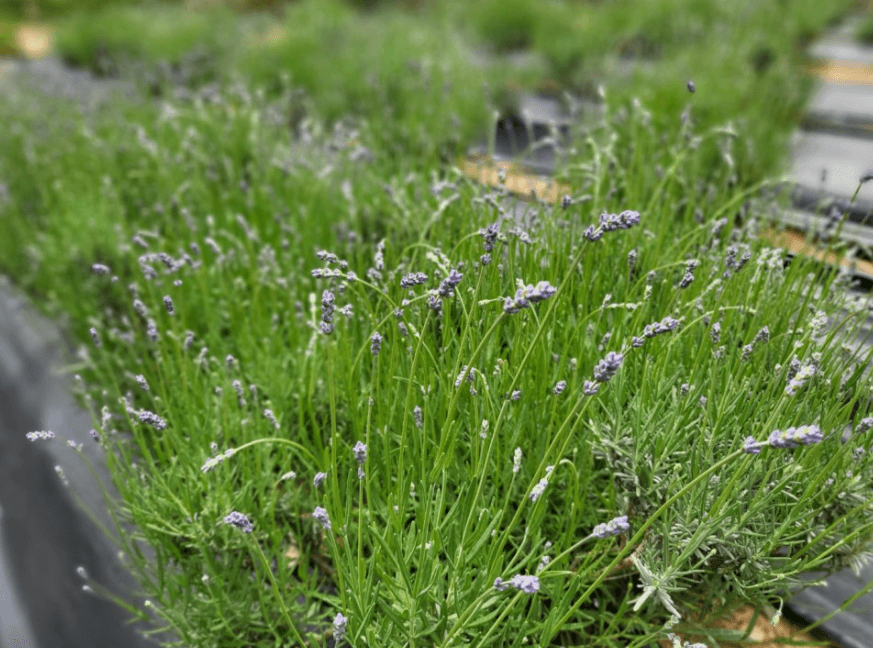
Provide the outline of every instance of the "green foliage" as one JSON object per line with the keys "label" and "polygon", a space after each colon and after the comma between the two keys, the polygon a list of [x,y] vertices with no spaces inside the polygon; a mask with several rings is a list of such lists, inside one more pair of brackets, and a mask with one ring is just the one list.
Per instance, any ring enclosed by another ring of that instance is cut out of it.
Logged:
{"label": "green foliage", "polygon": [[[781,163],[781,145],[806,92],[793,67],[792,46],[833,12],[805,0],[792,3],[785,37],[734,32],[726,25],[778,18],[770,3],[673,2],[621,16],[609,4],[544,4],[529,34],[579,88],[592,84],[617,59],[650,59],[607,85],[602,116],[574,126],[569,161],[558,173],[573,195],[568,207],[520,202],[466,180],[452,164],[471,138],[486,128],[489,104],[510,73],[499,64],[478,68],[451,28],[463,5],[414,14],[381,7],[362,14],[342,2],[298,2],[279,20],[259,15],[237,22],[222,14],[106,10],[91,25],[71,19],[61,37],[62,50],[93,66],[103,27],[117,26],[104,48],[124,77],[171,60],[184,70],[196,42],[219,57],[203,78],[187,75],[187,92],[115,97],[111,104],[47,97],[38,83],[8,91],[1,106],[0,268],[65,325],[81,347],[76,366],[122,503],[112,510],[137,533],[114,532],[152,603],[152,609],[186,646],[290,645],[314,628],[322,642],[335,612],[346,616],[351,645],[643,646],[664,637],[666,624],[691,631],[694,619],[741,601],[772,602],[801,586],[801,574],[858,565],[870,543],[872,452],[869,352],[854,345],[869,304],[849,294],[847,275],[769,247],[757,234],[775,204],[761,198],[761,178]],[[826,434],[819,444],[745,454],[747,436],[763,443],[774,430],[815,424]],[[642,222],[592,241],[602,214],[638,210]],[[624,356],[614,378],[595,381],[595,367],[610,351]],[[619,538],[593,536],[596,527],[625,515],[631,528]],[[536,593],[496,588],[519,574],[540,578]],[[555,295],[522,308],[540,280],[556,288]],[[255,525],[251,535],[224,522],[236,510]],[[413,271],[428,275],[423,284],[404,289],[400,280]],[[589,33],[579,50],[565,33]],[[331,528],[317,522],[316,506],[328,511]],[[453,269],[464,275],[451,291],[445,282]],[[153,560],[139,552],[138,541],[155,549]],[[488,226],[499,232],[485,247]]]}
{"label": "green foliage", "polygon": [[79,12],[65,18],[57,23],[57,48],[65,60],[73,64],[85,66],[102,73],[117,74],[126,66],[140,65],[153,66],[160,62],[178,66],[194,54],[207,62],[210,68],[207,74],[196,77],[198,83],[214,79],[237,41],[235,19],[230,11],[216,8],[205,11],[196,11],[179,6],[154,5],[134,6],[109,5],[98,12]]}
{"label": "green foliage", "polygon": [[868,44],[873,42],[873,17],[869,17],[859,23],[855,33],[857,38],[861,41]]}
{"label": "green foliage", "polygon": [[[644,108],[621,103],[578,136],[581,155],[564,169],[575,199],[568,209],[531,203],[516,212],[507,199],[424,157],[397,168],[392,151],[360,120],[329,128],[309,117],[291,138],[285,117],[297,101],[292,88],[269,100],[239,88],[138,106],[119,99],[112,111],[83,114],[60,102],[51,118],[26,108],[38,91],[9,95],[1,144],[11,153],[0,165],[11,199],[2,203],[2,268],[70,324],[71,335],[87,344],[79,355],[102,446],[123,501],[117,514],[139,532],[117,537],[161,619],[189,646],[284,643],[307,626],[326,631],[325,610],[343,612],[352,644],[507,646],[521,643],[638,647],[661,637],[673,611],[689,619],[740,600],[773,601],[800,585],[800,573],[855,564],[870,541],[870,457],[871,433],[858,423],[869,414],[869,353],[847,345],[865,319],[866,306],[846,294],[847,277],[768,247],[755,234],[771,205],[737,189],[736,166],[725,161],[734,137],[723,129],[655,128]],[[745,455],[744,439],[803,424],[818,424],[827,435],[819,445]],[[582,232],[603,213],[639,209],[641,224],[589,243]],[[511,315],[504,307],[519,285],[550,281],[557,294]],[[625,354],[616,376],[586,396],[597,363],[611,351]],[[591,538],[594,527],[624,514],[632,525],[625,539]],[[493,582],[520,574],[539,576],[539,592],[499,591]],[[437,312],[430,306],[451,267],[464,275]],[[491,264],[482,264],[484,227],[499,222]],[[798,364],[816,369],[794,396],[785,390]],[[222,522],[231,511],[243,512],[255,526],[251,536]],[[403,290],[399,279],[411,271],[428,275],[425,285]],[[646,326],[677,319],[677,329],[647,338]],[[149,562],[130,544],[140,539],[156,550]],[[316,506],[329,512],[330,531],[312,519]],[[692,258],[697,261],[690,287],[678,288]],[[324,291],[333,291],[336,311],[325,316]],[[360,467],[352,449],[359,440],[369,449]],[[167,428],[142,422],[142,411],[160,416]],[[853,420],[856,432],[847,444],[839,438]],[[336,328],[329,336],[318,332],[326,317]],[[94,262],[109,266],[107,276],[91,272]],[[375,332],[383,338],[378,356],[371,352]],[[316,253],[326,248],[349,265]]]}

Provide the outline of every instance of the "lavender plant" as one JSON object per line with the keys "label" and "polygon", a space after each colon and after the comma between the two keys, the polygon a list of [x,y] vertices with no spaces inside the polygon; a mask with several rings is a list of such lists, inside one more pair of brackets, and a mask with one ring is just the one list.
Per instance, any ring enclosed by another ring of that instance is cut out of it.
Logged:
{"label": "lavender plant", "polygon": [[[803,585],[802,574],[862,564],[871,535],[870,349],[856,343],[869,303],[848,291],[849,276],[767,246],[755,233],[768,205],[752,198],[757,188],[738,188],[729,165],[711,166],[707,146],[722,146],[723,131],[654,133],[640,107],[619,107],[586,135],[587,158],[569,164],[564,175],[586,200],[517,204],[501,190],[474,185],[452,168],[412,167],[399,173],[388,149],[345,124],[330,130],[313,120],[291,141],[281,118],[289,96],[265,107],[243,88],[170,101],[161,110],[131,109],[136,129],[88,115],[50,157],[39,130],[15,134],[20,165],[9,191],[25,195],[25,174],[59,179],[40,185],[39,203],[54,210],[34,244],[23,232],[38,215],[23,198],[1,209],[23,250],[21,282],[52,287],[81,345],[82,402],[93,410],[96,435],[121,496],[114,535],[152,604],[137,615],[155,614],[186,646],[322,645],[328,637],[356,646],[642,646],[671,636],[707,632],[707,614],[744,602],[773,603]],[[30,431],[33,442],[58,443],[64,431]],[[357,144],[372,147],[370,160],[355,154]]]}

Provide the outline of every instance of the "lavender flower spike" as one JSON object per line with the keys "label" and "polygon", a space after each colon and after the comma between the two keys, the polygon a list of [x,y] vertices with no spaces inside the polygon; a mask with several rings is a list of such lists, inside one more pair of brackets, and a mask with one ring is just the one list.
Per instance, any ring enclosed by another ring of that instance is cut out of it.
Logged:
{"label": "lavender flower spike", "polygon": [[46,440],[50,439],[55,438],[55,433],[52,431],[34,431],[26,433],[26,437],[27,439],[33,442],[39,440]]}
{"label": "lavender flower spike", "polygon": [[504,581],[498,576],[495,580],[493,585],[496,590],[500,591],[504,591],[509,588],[509,583]]}
{"label": "lavender flower spike", "polygon": [[336,646],[345,638],[348,619],[341,613],[337,613],[333,621],[333,637]]}
{"label": "lavender flower spike", "polygon": [[378,356],[381,350],[383,338],[378,331],[372,335],[370,339],[371,343],[371,354],[374,356]]}
{"label": "lavender flower spike", "polygon": [[463,276],[463,275],[453,268],[445,279],[443,279],[438,288],[437,291],[440,297],[452,297],[454,289],[460,282]]}
{"label": "lavender flower spike", "polygon": [[527,594],[533,594],[540,590],[540,586],[539,577],[532,575],[515,575],[510,581],[510,585],[514,587],[514,588]]}
{"label": "lavender flower spike", "polygon": [[139,413],[139,421],[149,425],[157,430],[164,430],[167,426],[166,422],[158,415],[149,411],[144,410]]}
{"label": "lavender flower spike", "polygon": [[530,285],[524,286],[519,283],[519,287],[516,291],[514,297],[506,297],[504,304],[504,311],[508,314],[516,314],[522,309],[528,308],[531,304],[546,300],[551,297],[556,293],[557,289],[547,281],[540,281],[535,285]]}
{"label": "lavender flower spike", "polygon": [[558,290],[547,281],[540,281],[531,290],[528,286],[528,298],[531,303],[537,303],[545,300],[553,296]]}
{"label": "lavender flower spike", "polygon": [[767,443],[761,442],[757,442],[753,436],[747,436],[744,442],[744,451],[749,454],[760,454],[762,447]]}
{"label": "lavender flower spike", "polygon": [[820,442],[823,438],[823,434],[820,428],[815,425],[805,425],[797,428],[791,427],[784,431],[775,430],[768,436],[768,443],[771,447],[778,448],[793,448],[799,445],[811,445]]}
{"label": "lavender flower spike", "polygon": [[362,464],[366,462],[367,454],[367,447],[362,441],[358,441],[353,448],[355,459],[358,464]]}
{"label": "lavender flower spike", "polygon": [[253,530],[253,525],[245,515],[237,511],[233,511],[224,518],[224,522],[240,529],[245,533],[251,533]]}
{"label": "lavender flower spike", "polygon": [[596,381],[601,382],[608,382],[614,375],[623,362],[623,355],[619,353],[610,352],[594,367],[594,376]]}
{"label": "lavender flower spike", "polygon": [[316,507],[312,515],[315,520],[322,524],[323,528],[327,530],[331,530],[331,522],[329,518],[328,512],[322,507]]}
{"label": "lavender flower spike", "polygon": [[601,539],[622,534],[629,530],[630,526],[626,515],[614,518],[607,523],[598,524],[594,529],[590,537]]}

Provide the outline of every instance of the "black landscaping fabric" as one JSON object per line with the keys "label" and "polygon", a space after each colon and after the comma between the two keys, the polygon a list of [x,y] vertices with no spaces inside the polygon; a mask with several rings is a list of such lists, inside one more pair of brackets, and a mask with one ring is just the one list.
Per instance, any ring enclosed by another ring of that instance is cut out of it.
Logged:
{"label": "black landscaping fabric", "polygon": [[[97,484],[78,453],[66,444],[67,438],[83,445],[83,454],[99,464],[99,450],[90,436],[90,417],[76,407],[67,392],[70,385],[56,375],[60,339],[52,328],[34,316],[21,299],[14,297],[7,286],[0,285],[0,509],[0,556],[4,578],[0,585],[0,648],[47,648],[142,647],[154,645],[127,623],[130,615],[115,604],[85,592],[76,568],[83,567],[90,578],[127,600],[133,600],[135,582],[116,559],[117,549],[72,501],[74,492],[104,524],[111,524]],[[33,443],[25,437],[27,431],[53,429],[59,438]],[[65,486],[54,468],[60,464],[69,486]],[[105,470],[99,470],[107,486]]]}

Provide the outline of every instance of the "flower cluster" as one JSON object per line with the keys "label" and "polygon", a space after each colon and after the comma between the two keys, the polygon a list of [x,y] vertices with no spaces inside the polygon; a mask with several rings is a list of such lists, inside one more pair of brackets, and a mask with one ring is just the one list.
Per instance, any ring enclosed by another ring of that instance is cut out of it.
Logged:
{"label": "flower cluster", "polygon": [[359,480],[365,476],[363,469],[363,465],[366,461],[367,457],[367,447],[362,441],[358,441],[353,448],[355,459],[358,464],[358,470],[357,472]]}
{"label": "flower cluster", "polygon": [[795,448],[801,445],[811,445],[820,442],[823,438],[823,433],[817,425],[806,425],[795,428],[790,427],[783,431],[777,429],[771,433],[766,441],[757,442],[753,436],[746,437],[744,444],[744,452],[751,454],[759,454],[764,446],[768,445],[774,448],[784,449]]}
{"label": "flower cluster", "polygon": [[516,314],[521,310],[529,307],[531,304],[543,301],[553,296],[556,292],[556,288],[551,285],[548,281],[539,281],[536,286],[532,285],[520,286],[517,290],[514,297],[505,297],[504,310],[507,314]]}
{"label": "flower cluster", "polygon": [[518,590],[528,594],[533,594],[540,590],[540,586],[539,577],[532,575],[521,575],[520,574],[512,577],[508,582],[499,577],[494,580],[494,588],[500,591],[504,591],[511,586]]}
{"label": "flower cluster", "polygon": [[376,332],[370,337],[371,345],[371,354],[374,356],[378,356],[380,352],[383,339],[380,333]]}
{"label": "flower cluster", "polygon": [[167,424],[161,417],[156,414],[146,410],[144,410],[139,413],[139,421],[148,425],[157,430],[162,430],[166,428]]}
{"label": "flower cluster", "polygon": [[583,232],[583,236],[588,240],[593,242],[599,240],[605,232],[615,231],[621,229],[629,229],[640,222],[640,215],[637,211],[627,210],[617,214],[604,213],[600,215],[598,229],[591,225]]}
{"label": "flower cluster", "polygon": [[431,293],[428,304],[434,310],[440,310],[442,306],[442,299],[450,297],[454,294],[454,290],[459,284],[462,279],[463,275],[453,268],[446,277],[441,282],[436,291]]}
{"label": "flower cluster", "polygon": [[683,289],[688,287],[694,280],[693,272],[698,267],[699,261],[695,259],[692,259],[686,262],[686,266],[685,273],[679,283],[677,288]]}
{"label": "flower cluster", "polygon": [[314,519],[322,525],[324,529],[329,530],[331,529],[331,522],[327,511],[322,507],[316,507],[312,515]]}
{"label": "flower cluster", "polygon": [[536,502],[541,497],[548,485],[548,478],[555,466],[546,466],[545,473],[545,477],[542,479],[534,486],[529,495],[530,500]]}
{"label": "flower cluster", "polygon": [[589,537],[601,539],[622,534],[629,530],[630,526],[626,514],[615,518],[606,523],[597,524]]}
{"label": "flower cluster", "polygon": [[645,339],[654,337],[674,330],[680,325],[681,321],[667,315],[661,322],[656,322],[644,326],[643,337],[638,337],[634,336],[632,339],[632,347],[639,348],[645,343]]}
{"label": "flower cluster", "polygon": [[251,533],[253,530],[253,525],[245,515],[237,511],[233,511],[224,518],[224,522],[230,525],[237,527],[245,533]]}
{"label": "flower cluster", "polygon": [[611,379],[620,367],[623,361],[623,355],[615,352],[610,352],[594,367],[594,376],[595,380],[602,383],[607,382]]}
{"label": "flower cluster", "polygon": [[493,249],[499,234],[498,223],[494,222],[486,228],[479,230],[479,234],[484,237],[484,247],[485,253],[480,258],[481,265],[487,265],[491,263],[491,257],[490,253]]}
{"label": "flower cluster", "polygon": [[424,284],[428,279],[427,275],[421,272],[414,273],[407,273],[400,279],[401,287],[409,289],[417,285]]}
{"label": "flower cluster", "polygon": [[321,323],[321,330],[323,334],[328,335],[333,332],[334,328],[332,321],[335,308],[335,294],[328,290],[323,290],[321,305],[322,310]]}
{"label": "flower cluster", "polygon": [[34,431],[26,433],[26,437],[27,439],[33,442],[39,440],[46,440],[50,439],[55,438],[55,433],[51,431]]}
{"label": "flower cluster", "polygon": [[235,451],[233,448],[228,448],[225,452],[209,458],[203,465],[200,470],[204,473],[207,473],[215,469],[215,468],[226,460],[231,458]]}
{"label": "flower cluster", "polygon": [[457,377],[454,383],[455,388],[459,388],[465,378],[468,382],[473,383],[476,370],[474,367],[469,367],[469,369],[467,365],[464,365]]}
{"label": "flower cluster", "polygon": [[811,378],[816,374],[816,368],[811,364],[804,364],[789,379],[785,389],[785,394],[789,396],[794,396],[807,382]]}
{"label": "flower cluster", "polygon": [[333,631],[334,645],[339,645],[346,635],[347,625],[348,619],[341,613],[337,613],[333,620]]}

